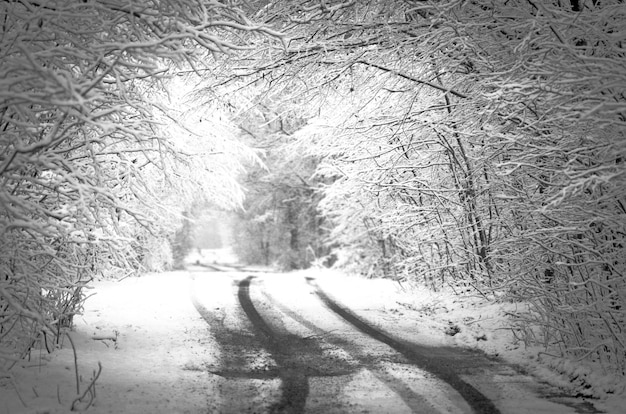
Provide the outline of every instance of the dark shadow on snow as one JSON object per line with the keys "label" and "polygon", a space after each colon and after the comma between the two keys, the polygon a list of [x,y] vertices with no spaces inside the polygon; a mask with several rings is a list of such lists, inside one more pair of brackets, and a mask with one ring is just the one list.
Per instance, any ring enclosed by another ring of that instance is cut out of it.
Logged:
{"label": "dark shadow on snow", "polygon": [[[320,288],[312,277],[306,277],[307,283],[313,286],[318,297],[328,308],[363,333],[389,346],[399,352],[421,369],[429,372],[447,383],[459,392],[476,413],[495,414],[500,412],[494,403],[473,386],[460,378],[460,374],[471,373],[472,369],[480,368],[494,362],[481,352],[467,349],[447,347],[429,347],[408,342],[395,338],[379,329],[374,327],[343,306],[338,303]],[[574,409],[576,413],[598,414],[603,412],[597,410],[593,405],[586,401],[577,401],[569,396],[561,395],[551,395],[546,398]]]}
{"label": "dark shadow on snow", "polygon": [[[268,380],[279,379],[281,396],[279,400],[270,406],[269,411],[275,413],[303,413],[308,395],[310,377],[334,377],[348,375],[359,370],[354,364],[327,359],[316,338],[302,338],[273,327],[258,311],[250,296],[250,284],[255,277],[251,276],[237,282],[237,296],[243,312],[241,318],[247,319],[251,325],[249,330],[225,326],[223,310],[208,310],[192,295],[193,304],[202,317],[208,324],[221,349],[221,360],[218,367],[209,367],[209,372],[229,380]],[[271,360],[260,365],[258,361],[269,354]],[[252,400],[251,395],[241,394],[241,400]],[[339,386],[335,391],[337,399],[342,390]]]}
{"label": "dark shadow on snow", "polygon": [[487,414],[499,414],[500,412],[493,402],[471,385],[461,379],[458,374],[456,362],[451,366],[449,359],[434,358],[432,348],[412,344],[408,344],[403,341],[394,338],[368,324],[346,308],[340,305],[328,296],[315,282],[314,278],[307,278],[307,282],[315,287],[317,295],[327,307],[363,333],[391,347],[403,355],[410,361],[420,368],[436,376],[457,390],[475,412]]}

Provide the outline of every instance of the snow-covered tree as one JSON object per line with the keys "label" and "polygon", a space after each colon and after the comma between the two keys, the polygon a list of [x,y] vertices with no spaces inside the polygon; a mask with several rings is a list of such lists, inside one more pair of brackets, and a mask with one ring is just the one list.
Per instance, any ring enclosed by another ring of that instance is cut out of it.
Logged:
{"label": "snow-covered tree", "polygon": [[622,2],[536,1],[337,1],[269,2],[256,15],[289,35],[288,48],[283,54],[265,54],[259,62],[248,64],[248,76],[257,76],[312,108],[304,126],[297,133],[300,154],[322,158],[317,175],[326,179],[322,209],[335,223],[330,242],[351,253],[351,262],[365,272],[425,281],[435,286],[444,283],[470,285],[484,293],[493,292],[532,302],[532,311],[522,316],[527,337],[584,357],[599,359],[623,371],[626,339],[624,331],[626,187],[626,112],[624,56],[626,6]]}
{"label": "snow-covered tree", "polygon": [[[10,363],[28,352],[37,340],[50,346],[80,308],[87,283],[99,273],[120,269],[137,269],[144,261],[147,247],[152,255],[161,249],[162,257],[150,260],[168,261],[168,239],[180,222],[185,205],[197,197],[224,204],[240,202],[241,196],[233,177],[222,172],[238,168],[238,159],[223,155],[236,153],[241,146],[230,144],[232,135],[217,133],[210,126],[186,128],[179,112],[171,110],[164,86],[176,72],[205,70],[213,55],[251,49],[253,40],[278,34],[249,20],[236,5],[200,0],[119,1],[113,0],[64,1],[58,0],[0,1],[0,254],[0,360]],[[218,118],[217,112],[205,119],[205,125]],[[200,182],[200,189],[190,190]]]}
{"label": "snow-covered tree", "polygon": [[[252,159],[244,173],[240,175],[240,183],[244,187],[246,196],[242,208],[233,214],[233,247],[240,260],[247,263],[275,265],[284,270],[306,268],[326,254],[327,249],[324,245],[323,219],[316,206],[321,196],[317,190],[318,182],[312,175],[317,165],[317,158],[297,154],[290,145],[294,140],[293,134],[302,126],[304,103],[293,103],[292,96],[272,87],[262,79],[255,79],[252,83],[247,75],[241,81],[233,74],[225,77],[204,76],[203,86],[195,94],[200,98],[196,101],[202,105],[201,97],[212,96],[230,109],[230,119],[238,126],[241,139],[257,151],[258,159]],[[241,60],[228,62],[231,68],[241,66]],[[233,95],[232,89],[239,91]]]}

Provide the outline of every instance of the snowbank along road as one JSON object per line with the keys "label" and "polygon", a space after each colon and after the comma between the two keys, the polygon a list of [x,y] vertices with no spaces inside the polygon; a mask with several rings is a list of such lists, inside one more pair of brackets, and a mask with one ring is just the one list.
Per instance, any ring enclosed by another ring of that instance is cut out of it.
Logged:
{"label": "snowbank along road", "polygon": [[[216,357],[208,368],[212,391],[208,411],[219,413],[501,413],[598,413],[591,405],[563,395],[546,384],[542,384],[515,368],[477,351],[461,348],[425,345],[415,340],[413,332],[361,316],[358,309],[352,309],[342,303],[341,292],[332,289],[332,280],[257,273],[227,272],[211,272],[191,268],[193,305],[207,323]],[[359,292],[345,292],[357,296]]]}

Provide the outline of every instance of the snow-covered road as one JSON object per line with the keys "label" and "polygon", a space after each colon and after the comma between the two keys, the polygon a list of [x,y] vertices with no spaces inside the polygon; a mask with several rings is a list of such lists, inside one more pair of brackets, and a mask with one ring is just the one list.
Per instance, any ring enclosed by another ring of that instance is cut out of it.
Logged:
{"label": "snow-covered road", "polygon": [[[428,335],[428,316],[424,309],[397,308],[396,285],[388,281],[359,280],[309,272],[285,274],[207,271],[206,267],[190,266],[189,271],[164,273],[116,282],[98,282],[95,296],[90,299],[72,337],[77,348],[81,392],[87,386],[99,360],[104,368],[96,383],[97,397],[87,412],[94,413],[473,413],[597,413],[589,403],[565,396],[554,387],[478,351],[452,346],[445,339]],[[76,393],[72,348],[67,346],[52,355],[16,371],[12,387],[0,388],[0,413],[64,413]]]}
{"label": "snow-covered road", "polygon": [[[194,303],[207,322],[221,354],[209,371],[217,376],[214,412],[406,413],[556,413],[589,412],[589,406],[574,407],[575,401],[557,395],[555,390],[541,387],[531,378],[502,363],[479,352],[463,348],[421,344],[413,339],[417,333],[383,322],[381,318],[363,318],[354,310],[341,303],[341,297],[357,294],[333,287],[333,279],[282,275],[251,275],[235,273],[220,274],[199,272],[193,275]],[[204,303],[202,297],[211,298]]]}

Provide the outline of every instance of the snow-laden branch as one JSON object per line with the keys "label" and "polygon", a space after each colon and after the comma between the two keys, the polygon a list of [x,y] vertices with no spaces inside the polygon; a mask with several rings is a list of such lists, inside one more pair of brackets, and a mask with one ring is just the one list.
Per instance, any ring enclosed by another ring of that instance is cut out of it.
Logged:
{"label": "snow-laden branch", "polygon": [[209,200],[220,205],[238,205],[242,194],[233,177],[246,150],[232,140],[225,126],[193,137],[171,127],[174,110],[167,105],[166,81],[180,68],[193,70],[211,60],[211,54],[254,50],[260,42],[265,49],[280,45],[284,38],[278,30],[252,21],[239,8],[216,1],[192,0],[165,0],[154,2],[128,2],[113,0],[71,1],[0,1],[2,24],[0,71],[0,290],[0,333],[0,354],[23,351],[33,344],[32,330],[20,332],[21,319],[53,327],[56,335],[69,326],[84,297],[81,286],[96,275],[110,275],[121,269],[141,270],[147,253],[163,252],[158,261],[172,262],[168,236],[179,225],[184,207]]}

